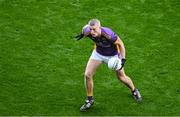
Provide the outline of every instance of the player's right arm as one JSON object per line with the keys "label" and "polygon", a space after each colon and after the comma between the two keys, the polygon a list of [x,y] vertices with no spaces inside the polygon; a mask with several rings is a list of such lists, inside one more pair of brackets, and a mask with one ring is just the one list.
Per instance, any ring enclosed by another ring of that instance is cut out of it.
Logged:
{"label": "player's right arm", "polygon": [[82,29],[81,33],[75,36],[76,40],[80,40],[81,39],[85,36],[89,35],[90,32],[89,25],[85,25]]}
{"label": "player's right arm", "polygon": [[82,29],[82,34],[84,34],[84,36],[88,36],[90,33],[90,29],[88,24],[86,24]]}

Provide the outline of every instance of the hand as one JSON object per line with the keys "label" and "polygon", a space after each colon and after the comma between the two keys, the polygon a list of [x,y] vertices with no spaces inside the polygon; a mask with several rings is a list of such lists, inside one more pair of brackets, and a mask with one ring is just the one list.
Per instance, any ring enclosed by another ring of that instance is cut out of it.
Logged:
{"label": "hand", "polygon": [[126,60],[127,59],[123,58],[121,60],[121,68],[118,70],[120,70],[124,67]]}
{"label": "hand", "polygon": [[84,36],[84,34],[80,33],[82,34],[79,34],[73,37],[76,38],[77,41],[83,38]]}

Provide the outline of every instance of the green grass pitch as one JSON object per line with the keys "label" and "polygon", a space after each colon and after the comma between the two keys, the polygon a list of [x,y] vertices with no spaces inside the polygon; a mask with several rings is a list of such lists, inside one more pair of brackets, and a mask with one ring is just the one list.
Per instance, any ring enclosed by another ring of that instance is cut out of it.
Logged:
{"label": "green grass pitch", "polygon": [[[150,115],[163,116],[180,115],[180,30],[180,0],[0,0],[0,115],[14,115],[18,116],[25,115],[51,115],[56,116],[60,115],[64,116],[68,115],[81,116],[108,115],[112,116],[119,115],[125,116],[126,115]],[[126,54],[127,62],[125,66],[126,72],[132,79],[141,92],[143,97],[143,102],[138,104],[134,101],[128,88],[118,81],[114,72],[110,70],[103,64],[97,71],[94,77],[94,91],[95,105],[87,112],[83,113],[79,111],[80,106],[83,104],[86,96],[83,77],[85,67],[88,59],[92,51],[93,44],[90,40],[86,39],[80,41],[76,41],[71,37],[77,34],[90,18],[98,18],[101,22],[103,26],[109,27],[121,37],[126,47]]]}

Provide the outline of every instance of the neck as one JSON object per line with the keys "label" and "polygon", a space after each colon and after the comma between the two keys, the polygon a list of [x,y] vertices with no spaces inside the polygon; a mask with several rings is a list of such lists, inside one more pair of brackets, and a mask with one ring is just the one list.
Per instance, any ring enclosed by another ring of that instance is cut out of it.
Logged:
{"label": "neck", "polygon": [[100,27],[100,31],[98,37],[102,36],[101,35],[101,31],[102,32]]}

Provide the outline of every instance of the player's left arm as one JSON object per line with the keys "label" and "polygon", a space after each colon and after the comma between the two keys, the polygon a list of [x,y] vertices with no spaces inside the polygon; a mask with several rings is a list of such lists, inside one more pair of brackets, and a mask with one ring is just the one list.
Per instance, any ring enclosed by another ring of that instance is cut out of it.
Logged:
{"label": "player's left arm", "polygon": [[119,56],[121,56],[122,61],[122,65],[121,69],[122,69],[124,65],[126,60],[125,57],[126,53],[125,52],[125,47],[123,42],[117,35],[117,38],[115,42],[113,43],[116,45]]}
{"label": "player's left arm", "polygon": [[123,42],[117,35],[117,40],[113,43],[116,45],[118,53],[119,54],[121,55],[121,58],[125,58],[125,47]]}

